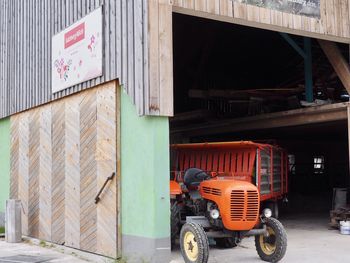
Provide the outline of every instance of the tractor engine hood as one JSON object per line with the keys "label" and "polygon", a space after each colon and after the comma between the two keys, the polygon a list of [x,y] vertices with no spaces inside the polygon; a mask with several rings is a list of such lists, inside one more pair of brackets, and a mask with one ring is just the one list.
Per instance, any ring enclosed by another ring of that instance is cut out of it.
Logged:
{"label": "tractor engine hood", "polygon": [[201,182],[200,187],[200,193],[203,198],[215,202],[218,206],[223,224],[226,229],[234,231],[243,231],[252,229],[259,222],[260,198],[258,190],[256,186],[248,182],[236,180],[231,177],[218,177],[213,179]]}

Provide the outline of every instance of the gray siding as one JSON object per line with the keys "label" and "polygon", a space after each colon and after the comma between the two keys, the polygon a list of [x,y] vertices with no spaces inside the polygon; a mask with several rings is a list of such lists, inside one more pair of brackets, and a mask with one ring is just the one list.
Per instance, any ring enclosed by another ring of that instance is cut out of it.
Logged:
{"label": "gray siding", "polygon": [[[148,58],[147,19],[148,13],[147,0],[4,0],[0,0],[0,118],[31,108],[113,79],[118,79],[137,106],[137,110],[140,115],[148,114]],[[69,88],[55,94],[51,94],[51,40],[54,35],[81,18],[103,4],[104,22],[104,74],[100,77]]]}

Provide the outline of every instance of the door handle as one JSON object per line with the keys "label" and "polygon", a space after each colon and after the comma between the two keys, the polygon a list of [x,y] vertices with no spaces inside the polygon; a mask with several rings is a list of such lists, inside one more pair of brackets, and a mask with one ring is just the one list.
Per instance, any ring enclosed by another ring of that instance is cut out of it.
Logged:
{"label": "door handle", "polygon": [[95,204],[97,204],[100,200],[100,196],[106,185],[107,185],[108,181],[112,180],[115,175],[115,172],[113,172],[110,176],[106,178],[106,180],[101,188],[95,198]]}

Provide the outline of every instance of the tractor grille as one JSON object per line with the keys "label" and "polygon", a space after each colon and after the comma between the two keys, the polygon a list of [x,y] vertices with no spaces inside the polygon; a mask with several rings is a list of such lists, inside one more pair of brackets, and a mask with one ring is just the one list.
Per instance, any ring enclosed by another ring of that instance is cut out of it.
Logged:
{"label": "tractor grille", "polygon": [[203,191],[204,193],[218,196],[221,196],[221,190],[216,188],[204,187],[203,186]]}
{"label": "tractor grille", "polygon": [[246,217],[247,221],[256,221],[257,217],[259,213],[259,198],[258,193],[257,191],[253,191],[249,190],[251,191],[247,191],[247,206]]}
{"label": "tractor grille", "polygon": [[234,190],[231,192],[230,205],[231,221],[256,221],[259,211],[258,212],[259,206],[259,199],[258,192],[253,190],[248,191],[240,190]]}
{"label": "tractor grille", "polygon": [[231,207],[231,220],[234,221],[239,221],[243,220],[244,214],[245,194],[243,190],[233,190],[231,193],[231,197],[230,201]]}

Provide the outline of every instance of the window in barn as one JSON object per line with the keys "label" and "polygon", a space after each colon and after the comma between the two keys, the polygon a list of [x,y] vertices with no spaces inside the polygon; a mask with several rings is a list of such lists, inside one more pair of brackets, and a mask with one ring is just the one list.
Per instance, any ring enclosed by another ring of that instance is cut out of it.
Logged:
{"label": "window in barn", "polygon": [[324,172],[324,156],[315,156],[314,159],[314,174],[323,174]]}

